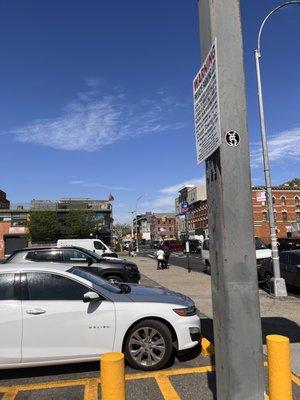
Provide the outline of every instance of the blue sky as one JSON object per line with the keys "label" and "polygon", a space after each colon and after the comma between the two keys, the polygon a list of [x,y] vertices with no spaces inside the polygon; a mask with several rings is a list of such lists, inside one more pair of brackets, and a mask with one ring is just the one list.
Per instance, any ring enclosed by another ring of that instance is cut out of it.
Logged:
{"label": "blue sky", "polygon": [[[173,211],[173,200],[180,185],[186,182],[203,182],[204,168],[196,165],[192,97],[192,81],[200,66],[197,6],[196,0],[131,0],[125,1],[81,0],[25,0],[0,0],[0,45],[1,53],[0,76],[0,185],[12,202],[29,202],[32,198],[53,199],[72,196],[77,197],[107,198],[110,192],[115,196],[114,213],[117,221],[126,221],[138,197],[145,194],[139,201],[139,211]],[[265,28],[262,39],[262,71],[273,183],[278,184],[300,175],[300,92],[299,74],[300,66],[300,6],[291,6],[273,16]],[[260,156],[256,81],[253,52],[260,23],[266,14],[281,2],[270,0],[242,1],[241,5],[244,41],[248,110],[248,121],[252,158],[252,178],[255,185],[264,183]]]}

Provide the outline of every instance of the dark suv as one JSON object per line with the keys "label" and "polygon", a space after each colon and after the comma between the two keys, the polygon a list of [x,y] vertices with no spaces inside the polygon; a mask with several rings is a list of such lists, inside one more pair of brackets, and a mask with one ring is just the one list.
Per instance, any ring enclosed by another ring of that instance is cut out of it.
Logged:
{"label": "dark suv", "polygon": [[111,282],[118,282],[139,283],[140,275],[138,268],[136,264],[125,259],[114,259],[102,257],[93,252],[79,247],[71,246],[73,247],[38,247],[26,248],[15,251],[11,256],[4,261],[4,263],[15,263],[42,262],[48,262],[63,263],[84,268],[86,270]]}

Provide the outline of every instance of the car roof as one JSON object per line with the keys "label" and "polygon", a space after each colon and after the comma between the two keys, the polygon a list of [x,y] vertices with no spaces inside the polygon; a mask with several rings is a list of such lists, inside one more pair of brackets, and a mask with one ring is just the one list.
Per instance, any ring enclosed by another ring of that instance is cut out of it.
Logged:
{"label": "car roof", "polygon": [[70,249],[74,249],[86,251],[86,249],[79,246],[58,246],[52,245],[54,246],[46,246],[38,247],[40,246],[30,247],[25,247],[14,251],[14,255],[15,254],[19,252],[26,251],[47,250],[53,250]]}
{"label": "car roof", "polygon": [[300,255],[300,249],[290,249],[292,250],[287,250],[280,253],[281,254],[287,253],[288,254],[293,254]]}
{"label": "car roof", "polygon": [[1,264],[1,266],[0,273],[5,272],[18,272],[35,271],[56,272],[64,272],[68,271],[71,267],[70,265],[60,263],[60,264],[41,262],[37,262],[33,263],[15,263]]}

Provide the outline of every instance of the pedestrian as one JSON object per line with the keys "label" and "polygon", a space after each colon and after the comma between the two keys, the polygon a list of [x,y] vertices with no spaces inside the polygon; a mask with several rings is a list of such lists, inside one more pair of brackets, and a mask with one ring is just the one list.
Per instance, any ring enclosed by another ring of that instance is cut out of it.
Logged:
{"label": "pedestrian", "polygon": [[128,246],[128,256],[131,257],[132,255],[133,247],[131,241]]}
{"label": "pedestrian", "polygon": [[159,249],[156,254],[157,264],[157,270],[163,269],[164,265],[164,251],[163,249]]}
{"label": "pedestrian", "polygon": [[164,261],[163,268],[167,269],[169,268],[169,264],[170,250],[168,246],[164,246],[163,250],[164,252]]}

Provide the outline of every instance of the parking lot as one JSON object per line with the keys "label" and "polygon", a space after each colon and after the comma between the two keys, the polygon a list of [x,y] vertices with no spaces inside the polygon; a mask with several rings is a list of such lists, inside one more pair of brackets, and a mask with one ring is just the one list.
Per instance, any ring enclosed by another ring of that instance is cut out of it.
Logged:
{"label": "parking lot", "polygon": [[[92,363],[47,367],[3,371],[1,375],[0,388],[0,399],[7,400],[39,399],[68,400],[93,400],[101,398],[101,385],[99,371],[99,363]],[[200,354],[200,348],[174,358],[169,367],[161,371],[147,373],[139,372],[126,365],[126,387],[128,399],[189,399],[216,400],[216,389],[213,356],[205,357]],[[206,274],[193,271],[189,274],[184,268],[175,265],[173,259],[185,260],[178,255],[170,259],[171,265],[169,270],[157,271],[155,267],[155,260],[147,256],[134,258],[143,274],[142,283],[148,285],[161,285],[187,294],[194,299],[203,316],[202,325],[203,333],[209,340],[213,342],[212,311],[210,293],[210,277]],[[293,387],[294,399],[300,398],[299,340],[300,336],[299,321],[299,311],[300,300],[293,296],[283,300],[275,300],[262,291],[260,295],[264,336],[269,333],[280,333],[289,336],[291,341],[293,376]]]}

